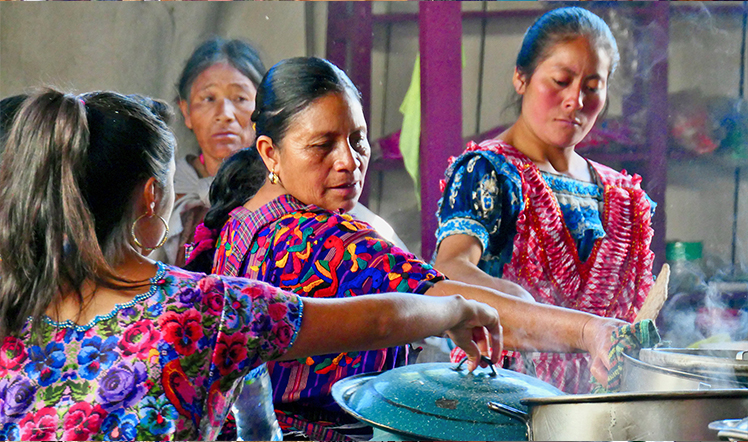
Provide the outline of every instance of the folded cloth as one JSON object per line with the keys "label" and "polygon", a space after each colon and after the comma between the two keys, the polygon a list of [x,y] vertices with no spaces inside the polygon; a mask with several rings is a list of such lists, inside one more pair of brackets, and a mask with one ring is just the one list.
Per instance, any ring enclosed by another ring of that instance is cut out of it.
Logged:
{"label": "folded cloth", "polygon": [[653,347],[661,341],[661,339],[654,322],[650,318],[639,322],[622,326],[613,332],[611,336],[611,341],[613,344],[608,355],[611,366],[608,375],[608,384],[606,388],[601,385],[593,377],[592,382],[594,386],[592,390],[593,394],[614,392],[619,390],[623,371],[623,353],[638,359],[640,349]]}

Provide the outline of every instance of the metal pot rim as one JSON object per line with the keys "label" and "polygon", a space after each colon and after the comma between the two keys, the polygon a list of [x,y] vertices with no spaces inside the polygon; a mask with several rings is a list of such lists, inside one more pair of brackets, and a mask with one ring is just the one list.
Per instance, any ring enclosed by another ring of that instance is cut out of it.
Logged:
{"label": "metal pot rim", "polygon": [[542,398],[532,398],[524,399],[520,402],[527,405],[534,406],[552,404],[570,404],[591,403],[614,402],[650,401],[673,400],[684,400],[742,398],[748,398],[748,389],[723,389],[719,390],[695,390],[663,392],[656,391],[646,392],[633,392],[598,394],[570,395]]}
{"label": "metal pot rim", "polygon": [[[700,349],[669,348],[654,348],[650,349],[641,349],[637,358],[643,362],[654,366],[667,368],[699,374],[710,375],[717,375],[721,373],[726,373],[740,376],[748,374],[748,361],[734,359],[737,355],[743,353],[743,350]],[[717,356],[724,353],[725,357]]]}
{"label": "metal pot rim", "polygon": [[742,384],[733,375],[726,371],[716,373],[706,372],[695,373],[678,370],[673,368],[655,365],[641,360],[627,354],[623,353],[623,359],[627,362],[632,364],[638,368],[662,374],[684,378],[696,382],[701,382],[708,383],[712,382],[716,379],[726,384],[733,385],[735,389],[742,388]]}

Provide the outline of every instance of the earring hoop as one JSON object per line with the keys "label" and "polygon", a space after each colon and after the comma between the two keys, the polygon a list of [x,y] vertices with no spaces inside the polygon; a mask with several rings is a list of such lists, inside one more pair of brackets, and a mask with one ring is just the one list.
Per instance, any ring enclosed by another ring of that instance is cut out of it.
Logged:
{"label": "earring hoop", "polygon": [[143,214],[134,221],[131,226],[131,236],[133,241],[135,245],[148,252],[159,248],[163,246],[168,238],[169,228],[167,221],[159,215],[158,218],[162,223],[165,229],[164,235],[157,245],[153,247],[147,247],[143,245],[137,237],[135,232],[136,226],[139,221],[144,218],[150,218],[155,215],[151,215]]}
{"label": "earring hoop", "polygon": [[280,183],[280,179],[278,175],[276,174],[274,170],[269,172],[268,178],[271,184],[278,184]]}

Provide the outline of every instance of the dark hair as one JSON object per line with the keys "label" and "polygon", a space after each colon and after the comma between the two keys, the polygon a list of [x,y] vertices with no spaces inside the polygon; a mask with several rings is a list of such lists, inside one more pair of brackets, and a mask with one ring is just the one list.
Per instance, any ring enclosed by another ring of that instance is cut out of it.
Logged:
{"label": "dark hair", "polygon": [[167,185],[169,163],[173,157],[176,140],[159,116],[149,108],[115,92],[95,92],[77,96],[47,89],[33,95],[23,103],[10,130],[0,172],[0,338],[19,331],[27,317],[34,317],[33,328],[38,328],[41,317],[58,295],[74,291],[82,307],[84,299],[80,290],[84,280],[110,287],[131,286],[136,283],[117,276],[113,269],[120,261],[129,236],[129,225],[135,217],[133,200],[138,186],[152,176],[163,186]]}
{"label": "dark hair", "polygon": [[177,101],[182,100],[189,101],[191,87],[195,79],[206,69],[218,63],[225,62],[232,66],[252,81],[255,86],[259,84],[266,70],[258,52],[252,45],[245,41],[239,39],[227,40],[220,37],[214,37],[204,42],[195,49],[183,68],[177,87],[178,94]]}
{"label": "dark hair", "polygon": [[4,139],[9,131],[15,116],[22,103],[29,96],[26,94],[19,94],[17,95],[13,95],[0,100],[0,154],[3,150]]}
{"label": "dark hair", "polygon": [[175,115],[172,107],[165,101],[137,94],[128,94],[126,97],[142,105],[148,109],[159,119],[166,125],[168,126],[172,124]]}
{"label": "dark hair", "polygon": [[558,43],[572,40],[581,36],[587,37],[594,45],[604,50],[609,56],[611,61],[610,74],[614,73],[620,58],[616,41],[608,25],[597,15],[585,9],[578,7],[564,7],[549,11],[536,20],[525,33],[521,47],[516,60],[516,68],[530,78],[539,64],[550,55],[550,50]]}
{"label": "dark hair", "polygon": [[[327,60],[315,57],[298,57],[283,60],[271,67],[258,86],[256,97],[256,107],[250,119],[255,123],[256,136],[267,136],[279,144],[296,116],[316,100],[330,93],[347,93],[361,101],[360,92],[344,72]],[[213,230],[220,230],[227,220],[230,212],[253,197],[265,181],[267,170],[255,146],[237,152],[225,160],[217,172],[210,190],[211,207],[203,221],[206,227]],[[206,267],[200,265],[192,266],[186,268],[205,271]]]}
{"label": "dark hair", "polygon": [[[562,7],[547,12],[537,19],[525,33],[516,61],[515,66],[518,72],[530,79],[534,73],[538,65],[549,56],[552,49],[556,44],[573,40],[581,36],[585,37],[595,46],[604,50],[610,58],[611,63],[609,75],[613,74],[619,62],[620,57],[616,41],[610,29],[603,19],[588,10],[578,7]],[[521,105],[521,97],[517,97],[514,103],[517,110]]]}

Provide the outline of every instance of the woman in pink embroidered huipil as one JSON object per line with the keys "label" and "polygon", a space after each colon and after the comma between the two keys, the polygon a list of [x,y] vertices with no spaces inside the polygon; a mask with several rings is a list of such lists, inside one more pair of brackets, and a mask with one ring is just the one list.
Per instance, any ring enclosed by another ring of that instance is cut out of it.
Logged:
{"label": "woman in pink embroidered huipil", "polygon": [[[501,289],[510,286],[519,296],[532,297],[539,302],[576,309],[632,322],[652,284],[651,217],[655,205],[640,187],[640,177],[620,173],[578,155],[574,149],[594,125],[607,100],[608,81],[618,61],[616,42],[604,21],[585,9],[559,8],[542,15],[526,33],[516,64],[512,85],[521,97],[521,112],[516,122],[495,139],[478,144],[470,143],[464,153],[450,162],[439,207],[435,267],[454,279]],[[545,353],[523,362],[518,354],[513,364],[521,371],[534,371],[537,376],[572,394],[590,392],[590,358],[583,354]]]}
{"label": "woman in pink embroidered huipil", "polygon": [[[269,360],[298,358],[335,351],[353,351],[397,345],[447,330],[471,353],[471,367],[475,367],[480,353],[499,355],[501,332],[495,309],[457,296],[438,299],[400,294],[342,300],[304,299],[260,281],[188,272],[145,257],[164,243],[166,222],[173,205],[174,137],[155,113],[169,107],[141,97],[130,98],[111,92],[98,92],[77,96],[46,89],[29,97],[22,105],[7,137],[0,175],[0,440],[213,440],[236,399],[236,385],[252,370]],[[251,403],[246,406],[258,407],[269,404]]]}

